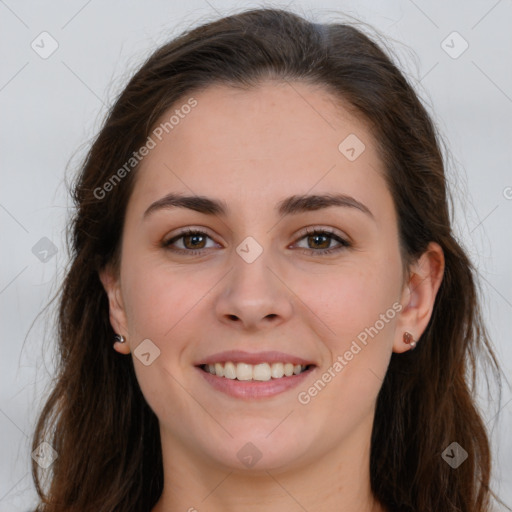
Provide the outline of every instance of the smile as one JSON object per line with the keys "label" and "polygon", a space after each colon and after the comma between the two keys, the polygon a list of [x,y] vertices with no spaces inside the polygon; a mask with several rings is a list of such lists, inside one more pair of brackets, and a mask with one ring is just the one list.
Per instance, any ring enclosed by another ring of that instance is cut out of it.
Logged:
{"label": "smile", "polygon": [[240,350],[229,350],[209,355],[195,362],[194,366],[199,375],[206,383],[208,389],[220,392],[231,397],[244,400],[250,400],[269,398],[291,390],[310,378],[312,373],[318,370],[320,364],[309,356],[302,357],[296,354],[274,351],[251,352]]}
{"label": "smile", "polygon": [[230,361],[224,363],[206,364],[200,366],[204,371],[221,378],[242,381],[268,381],[272,379],[279,379],[298,375],[307,370],[310,365],[304,365],[289,363],[278,362],[270,363],[250,364],[242,362],[235,363]]}

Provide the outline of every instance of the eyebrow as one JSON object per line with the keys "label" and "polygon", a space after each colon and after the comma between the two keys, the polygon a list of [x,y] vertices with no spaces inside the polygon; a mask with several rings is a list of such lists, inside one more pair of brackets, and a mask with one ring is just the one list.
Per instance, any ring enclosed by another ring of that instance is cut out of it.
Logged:
{"label": "eyebrow", "polygon": [[[347,207],[357,209],[373,218],[374,216],[368,207],[351,196],[343,194],[324,194],[320,195],[293,195],[277,203],[276,207],[277,213],[281,216],[296,214],[335,206],[338,207]],[[225,202],[215,199],[202,196],[187,196],[174,193],[170,193],[151,204],[143,214],[143,218],[146,219],[152,214],[158,211],[176,208],[184,208],[208,215],[215,215],[226,216],[230,210]]]}

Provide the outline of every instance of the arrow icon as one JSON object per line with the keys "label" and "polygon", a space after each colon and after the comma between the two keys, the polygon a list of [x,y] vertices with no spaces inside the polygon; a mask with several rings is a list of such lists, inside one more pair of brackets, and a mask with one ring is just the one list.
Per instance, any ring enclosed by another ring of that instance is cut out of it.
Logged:
{"label": "arrow icon", "polygon": [[56,39],[52,35],[45,31],[43,31],[33,39],[30,45],[33,50],[38,54],[41,59],[47,59],[58,49],[59,45]]}
{"label": "arrow icon", "polygon": [[338,150],[343,154],[345,158],[350,161],[354,161],[363,153],[365,149],[365,145],[359,137],[353,133],[350,133],[338,146]]}
{"label": "arrow icon", "polygon": [[145,339],[138,345],[134,351],[134,355],[140,360],[143,365],[148,366],[154,362],[160,355],[160,350],[156,344],[149,339]]}
{"label": "arrow icon", "polygon": [[469,47],[469,43],[461,34],[456,31],[454,31],[447,35],[440,45],[442,49],[450,58],[455,59],[459,58]]}
{"label": "arrow icon", "polygon": [[452,442],[442,453],[441,456],[447,464],[451,466],[453,469],[457,469],[468,457],[468,454],[461,445],[456,442]]}
{"label": "arrow icon", "polygon": [[49,467],[54,461],[58,456],[57,452],[52,448],[52,446],[45,442],[42,442],[31,454],[31,456],[36,463],[41,467],[45,469]]}
{"label": "arrow icon", "polygon": [[263,251],[263,249],[257,241],[253,237],[249,236],[240,242],[236,249],[237,252],[246,263],[251,263],[257,259]]}
{"label": "arrow icon", "polygon": [[252,467],[261,459],[262,455],[261,451],[252,443],[248,442],[237,452],[237,456],[240,461],[247,467]]}
{"label": "arrow icon", "polygon": [[42,237],[32,248],[32,252],[41,262],[45,263],[49,261],[57,252],[57,247],[53,243],[53,242],[46,237]]}

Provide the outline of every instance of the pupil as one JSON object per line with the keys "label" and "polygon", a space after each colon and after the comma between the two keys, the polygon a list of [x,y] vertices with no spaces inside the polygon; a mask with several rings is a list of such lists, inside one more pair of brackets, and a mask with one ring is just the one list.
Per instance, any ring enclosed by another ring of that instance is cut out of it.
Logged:
{"label": "pupil", "polygon": [[198,243],[197,240],[203,238],[202,235],[189,235],[185,238],[188,240],[195,240],[191,243],[194,247],[198,247],[196,246],[202,242],[199,241]]}
{"label": "pupil", "polygon": [[[328,238],[324,235],[314,235],[310,238],[313,238],[314,242],[314,244],[317,244],[319,239],[321,239],[323,238],[325,240]],[[322,245],[322,242],[319,242],[319,245]],[[327,241],[327,246],[328,244],[328,239]],[[325,246],[325,242],[324,240],[324,244]],[[326,247],[321,247],[324,248]]]}

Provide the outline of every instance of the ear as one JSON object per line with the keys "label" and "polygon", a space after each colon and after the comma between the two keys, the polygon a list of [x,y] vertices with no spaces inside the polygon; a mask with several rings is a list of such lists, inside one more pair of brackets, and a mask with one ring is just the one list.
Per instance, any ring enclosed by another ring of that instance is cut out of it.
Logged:
{"label": "ear", "polygon": [[[125,309],[123,304],[119,277],[115,275],[113,270],[108,264],[99,272],[99,276],[108,297],[109,305],[109,318],[113,329],[116,333],[127,337],[127,322]],[[129,354],[130,350],[128,340],[123,343],[117,342],[114,343],[114,349],[123,354]]]}
{"label": "ear", "polygon": [[435,299],[443,278],[445,263],[443,249],[436,243],[432,241],[418,260],[410,267],[409,276],[404,285],[402,292],[401,303],[403,307],[398,320],[393,347],[393,352],[400,353],[409,350],[411,346],[403,342],[403,335],[406,331],[410,333],[415,341],[419,340],[426,328],[432,315]]}

